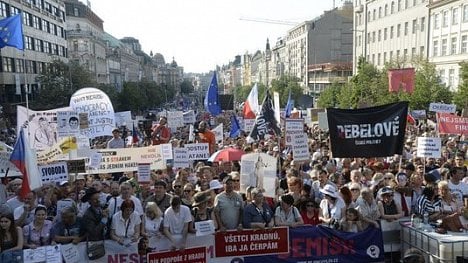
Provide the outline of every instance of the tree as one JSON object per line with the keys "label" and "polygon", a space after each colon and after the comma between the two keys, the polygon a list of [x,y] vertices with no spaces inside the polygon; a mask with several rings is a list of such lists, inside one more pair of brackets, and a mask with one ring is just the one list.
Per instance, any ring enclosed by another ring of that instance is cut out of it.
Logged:
{"label": "tree", "polygon": [[[254,85],[254,84],[250,85],[244,86],[239,86],[234,89],[234,91],[235,97],[237,102],[244,102],[247,98],[250,92]],[[261,84],[262,83],[257,83],[257,84],[259,103],[261,103],[265,93],[265,85]]]}
{"label": "tree", "polygon": [[36,81],[40,83],[41,87],[38,91],[34,99],[31,103],[31,107],[44,110],[68,106],[72,94],[79,89],[88,86],[95,86],[88,71],[87,71],[76,63],[71,63],[67,64],[59,60],[54,60],[49,64],[39,76],[37,76]]}
{"label": "tree", "polygon": [[185,94],[189,94],[194,92],[194,88],[190,80],[187,79],[183,79],[185,80],[181,83],[180,88],[181,86],[181,93]]}
{"label": "tree", "polygon": [[453,99],[454,103],[457,105],[457,109],[465,110],[465,114],[467,114],[468,108],[468,62],[461,62],[460,65],[460,85],[459,83],[458,89],[455,93]]}
{"label": "tree", "polygon": [[289,94],[289,90],[291,90],[291,99],[298,101],[298,100],[303,93],[303,89],[300,87],[298,78],[289,76],[282,76],[278,79],[272,80],[271,87],[272,91],[274,92],[278,92],[279,94],[281,107],[282,107],[286,106],[288,99]]}
{"label": "tree", "polygon": [[341,91],[342,86],[344,85],[337,83],[333,83],[332,85],[321,92],[317,102],[319,108],[333,108],[338,106],[338,97]]}

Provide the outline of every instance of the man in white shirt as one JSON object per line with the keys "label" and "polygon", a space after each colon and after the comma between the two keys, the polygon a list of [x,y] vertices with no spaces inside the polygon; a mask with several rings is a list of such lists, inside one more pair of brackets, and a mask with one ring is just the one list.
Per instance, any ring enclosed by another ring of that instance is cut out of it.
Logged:
{"label": "man in white shirt", "polygon": [[465,174],[465,167],[453,167],[451,170],[451,177],[448,183],[448,186],[452,195],[460,208],[464,206],[463,198],[464,196],[468,196],[468,185],[462,181],[461,181]]}
{"label": "man in white shirt", "polygon": [[135,206],[135,212],[140,216],[144,214],[141,202],[138,198],[133,195],[132,194],[132,187],[130,183],[128,182],[123,182],[120,186],[120,196],[119,196],[115,198],[111,198],[108,203],[109,211],[109,216],[110,218],[116,213],[121,210],[120,209],[121,205],[124,200],[132,200]]}
{"label": "man in white shirt", "polygon": [[125,144],[124,140],[120,137],[120,130],[116,128],[112,131],[113,137],[109,142],[108,140],[107,147],[108,149],[123,148],[125,148]]}
{"label": "man in white shirt", "polygon": [[171,243],[171,249],[184,249],[186,245],[186,240],[188,232],[188,225],[192,220],[190,209],[186,206],[181,204],[181,200],[179,196],[173,196],[171,199],[171,206],[165,211],[164,216],[163,231],[164,235],[168,238]]}

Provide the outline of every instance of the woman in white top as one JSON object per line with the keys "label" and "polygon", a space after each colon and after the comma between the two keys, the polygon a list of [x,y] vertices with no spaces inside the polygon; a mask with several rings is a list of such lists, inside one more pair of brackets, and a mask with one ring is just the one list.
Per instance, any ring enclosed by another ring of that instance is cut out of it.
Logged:
{"label": "woman in white top", "polygon": [[285,194],[280,197],[280,205],[276,209],[274,218],[275,226],[288,226],[292,227],[299,226],[304,224],[302,217],[298,209],[293,206],[294,202],[294,197],[290,194]]}
{"label": "woman in white top", "polygon": [[132,200],[126,200],[121,203],[120,211],[113,215],[112,220],[111,231],[110,235],[111,239],[117,242],[122,245],[127,245],[138,240],[140,236],[140,230],[141,220],[139,215],[135,211],[135,205]]}
{"label": "woman in white top", "polygon": [[159,208],[155,202],[148,202],[145,209],[145,216],[143,217],[142,232],[142,236],[144,236],[148,238],[149,239],[159,239],[161,236],[161,231],[163,219],[161,210]]}
{"label": "woman in white top", "polygon": [[324,188],[319,191],[323,193],[324,197],[320,203],[319,218],[320,221],[327,224],[333,223],[334,221],[339,222],[345,214],[346,205],[339,195],[339,194],[335,187],[327,183]]}
{"label": "woman in white top", "polygon": [[441,212],[446,215],[448,214],[452,214],[460,211],[462,207],[459,207],[450,190],[447,181],[440,181],[438,184],[438,188],[439,194],[441,201]]}

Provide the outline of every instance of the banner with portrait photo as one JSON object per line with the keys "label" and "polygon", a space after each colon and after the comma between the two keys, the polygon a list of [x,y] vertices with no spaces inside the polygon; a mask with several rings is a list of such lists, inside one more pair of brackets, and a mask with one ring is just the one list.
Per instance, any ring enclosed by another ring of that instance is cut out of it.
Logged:
{"label": "banner with portrait photo", "polygon": [[79,127],[80,121],[80,117],[78,113],[73,111],[58,111],[57,114],[57,122],[58,120],[57,132],[58,138],[64,138],[62,137],[72,136],[76,137],[80,135],[80,131]]}
{"label": "banner with portrait photo", "polygon": [[327,114],[331,145],[331,150],[334,157],[342,158],[365,157],[383,157],[392,156],[395,154],[402,154],[406,127],[406,123],[408,108],[408,102],[400,102],[376,107],[357,109],[341,109],[327,108]]}
{"label": "banner with portrait photo", "polygon": [[71,110],[68,107],[42,111],[36,111],[26,108],[22,106],[17,106],[17,130],[18,132],[23,128],[28,131],[26,135],[30,144],[30,147],[37,151],[41,151],[46,150],[52,147],[56,144],[58,140],[57,131],[57,112]]}
{"label": "banner with portrait photo", "polygon": [[268,197],[275,197],[276,193],[276,178],[277,162],[277,158],[267,154],[263,153],[252,153],[248,154],[244,154],[241,158],[240,185],[241,192],[246,192],[246,188],[250,186],[265,190],[264,195]]}

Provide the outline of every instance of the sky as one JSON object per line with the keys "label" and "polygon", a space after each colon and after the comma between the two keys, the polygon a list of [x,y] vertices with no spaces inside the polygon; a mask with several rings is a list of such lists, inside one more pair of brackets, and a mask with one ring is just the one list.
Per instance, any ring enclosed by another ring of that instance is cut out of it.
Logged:
{"label": "sky", "polygon": [[[278,20],[298,23],[315,18],[333,7],[333,0],[130,0],[90,0],[91,8],[104,22],[104,30],[118,39],[128,36],[139,40],[144,52],[160,53],[164,56],[166,63],[170,63],[173,57],[179,66],[184,67],[184,72],[203,73],[215,69],[216,65],[224,65],[234,60],[234,56],[265,49],[266,39],[269,38],[271,48],[275,45],[277,39],[286,35],[294,26],[246,21],[239,18],[244,18],[260,20]],[[336,0],[336,5],[341,5],[342,0]]]}

